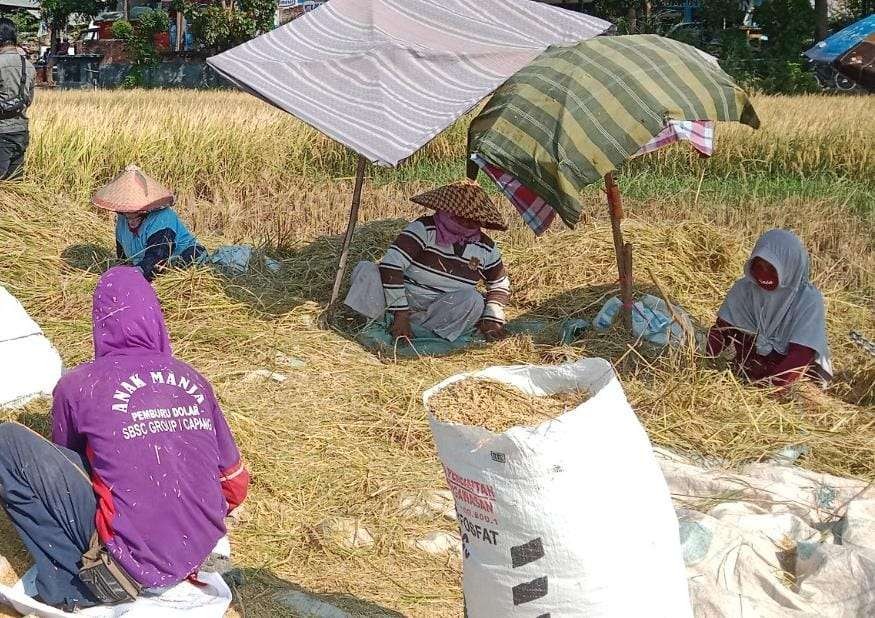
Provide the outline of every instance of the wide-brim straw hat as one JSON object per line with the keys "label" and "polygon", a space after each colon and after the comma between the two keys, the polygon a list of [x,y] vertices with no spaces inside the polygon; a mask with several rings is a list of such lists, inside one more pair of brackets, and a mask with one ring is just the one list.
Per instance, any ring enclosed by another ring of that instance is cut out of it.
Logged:
{"label": "wide-brim straw hat", "polygon": [[412,202],[436,211],[441,210],[476,221],[484,228],[495,230],[506,230],[508,226],[500,211],[489,198],[485,192],[476,182],[465,179],[421,194],[411,198]]}
{"label": "wide-brim straw hat", "polygon": [[123,172],[107,185],[97,191],[92,199],[92,203],[97,207],[119,213],[129,213],[148,212],[173,206],[175,199],[172,193],[166,188],[148,176],[136,165],[129,165]]}

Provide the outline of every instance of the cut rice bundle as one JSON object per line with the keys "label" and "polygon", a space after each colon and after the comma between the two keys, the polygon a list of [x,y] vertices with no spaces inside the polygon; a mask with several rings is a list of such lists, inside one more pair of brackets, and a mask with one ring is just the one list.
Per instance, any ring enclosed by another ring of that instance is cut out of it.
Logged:
{"label": "cut rice bundle", "polygon": [[586,390],[573,390],[546,396],[532,396],[508,384],[487,379],[467,378],[451,384],[441,390],[428,401],[430,411],[441,421],[480,427],[496,433],[502,433],[512,427],[537,425],[547,420],[556,418],[580,405],[591,396]]}

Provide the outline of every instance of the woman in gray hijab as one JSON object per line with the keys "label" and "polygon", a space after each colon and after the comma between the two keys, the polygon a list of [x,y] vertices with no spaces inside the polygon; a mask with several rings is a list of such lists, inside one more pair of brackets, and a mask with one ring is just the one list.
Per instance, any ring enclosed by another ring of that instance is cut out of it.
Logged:
{"label": "woman in gray hijab", "polygon": [[806,375],[824,383],[833,376],[826,331],[824,302],[821,293],[810,281],[808,253],[799,238],[789,230],[775,229],[762,234],[745,266],[745,275],[733,285],[718,313],[717,323],[709,333],[708,352],[716,357],[730,344],[735,350],[733,366],[740,375],[752,381],[762,381],[778,386],[785,386]]}

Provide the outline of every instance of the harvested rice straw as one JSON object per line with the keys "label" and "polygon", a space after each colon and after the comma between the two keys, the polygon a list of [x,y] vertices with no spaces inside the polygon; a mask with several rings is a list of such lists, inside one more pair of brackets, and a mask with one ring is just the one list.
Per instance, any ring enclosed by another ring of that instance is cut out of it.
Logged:
{"label": "harvested rice straw", "polygon": [[569,391],[541,397],[529,395],[510,385],[491,380],[468,378],[450,384],[431,398],[428,404],[431,412],[441,421],[481,427],[496,433],[502,433],[512,427],[539,424],[545,420],[555,418],[577,407],[589,398],[589,393],[584,390]]}

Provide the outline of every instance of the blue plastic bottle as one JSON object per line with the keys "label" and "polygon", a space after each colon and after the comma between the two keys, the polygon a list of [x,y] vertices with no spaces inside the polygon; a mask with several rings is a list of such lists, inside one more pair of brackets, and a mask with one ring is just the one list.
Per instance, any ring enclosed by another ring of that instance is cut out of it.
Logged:
{"label": "blue plastic bottle", "polygon": [[620,298],[615,296],[608,300],[593,320],[593,326],[598,330],[606,330],[611,326],[620,310],[622,306],[622,302]]}
{"label": "blue plastic bottle", "polygon": [[171,23],[169,30],[169,34],[171,49],[175,50],[177,46],[177,27],[175,23]]}

